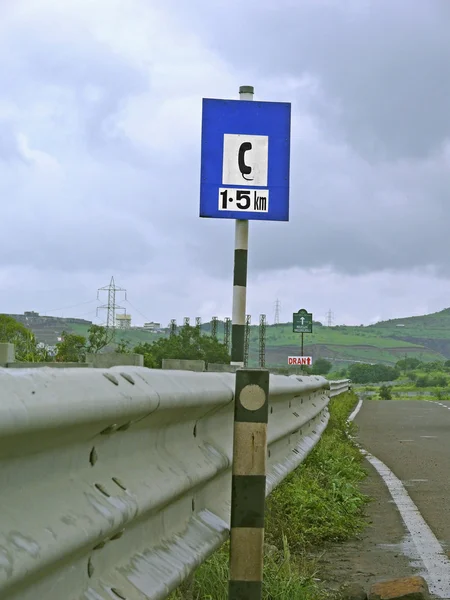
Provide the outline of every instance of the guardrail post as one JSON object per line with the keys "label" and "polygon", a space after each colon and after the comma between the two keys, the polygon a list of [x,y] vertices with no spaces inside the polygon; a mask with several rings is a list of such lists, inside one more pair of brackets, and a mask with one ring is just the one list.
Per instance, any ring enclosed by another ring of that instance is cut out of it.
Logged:
{"label": "guardrail post", "polygon": [[262,600],[262,591],[264,548],[264,524],[267,451],[267,432],[269,397],[269,371],[265,369],[239,369],[236,374],[234,416],[233,460],[232,478],[230,557],[229,600]]}

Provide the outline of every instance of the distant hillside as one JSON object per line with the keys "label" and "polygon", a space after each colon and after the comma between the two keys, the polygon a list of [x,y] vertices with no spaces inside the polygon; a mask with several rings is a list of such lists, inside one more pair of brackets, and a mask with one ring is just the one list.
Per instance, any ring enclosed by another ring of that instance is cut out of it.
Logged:
{"label": "distant hillside", "polygon": [[400,319],[394,319],[380,322],[367,328],[381,335],[394,339],[403,340],[415,344],[421,345],[429,349],[442,354],[449,359],[450,355],[450,307],[441,311],[427,315],[408,317]]}
{"label": "distant hillside", "polygon": [[[395,330],[395,335],[384,335],[388,332],[382,328],[337,326],[313,328],[313,334],[305,334],[304,349],[306,355],[310,355],[315,359],[321,357],[327,358],[341,367],[354,362],[360,362],[393,364],[406,356],[414,356],[424,361],[443,360],[450,355],[450,343],[448,349],[448,354],[439,349],[434,339],[429,340],[426,335],[411,339],[404,337]],[[267,327],[266,344],[266,365],[286,365],[288,355],[300,355],[301,336],[292,332],[292,324]],[[257,363],[259,352],[258,331],[256,327],[251,335],[250,354],[253,364]]]}
{"label": "distant hillside", "polygon": [[[425,361],[450,359],[450,307],[439,312],[427,315],[388,320],[369,326],[352,327],[344,326],[326,327],[319,323],[314,323],[312,334],[305,334],[305,354],[328,359],[340,367],[356,362],[361,362],[393,364],[406,356],[413,356]],[[34,331],[39,341],[54,345],[63,330],[86,336],[92,322],[79,319],[73,319],[41,316],[37,313],[29,312],[22,315],[10,315]],[[285,366],[289,355],[300,355],[301,336],[292,332],[292,323],[283,323],[278,325],[271,325],[266,327],[266,364],[273,366]],[[158,333],[153,333],[136,328],[126,331],[117,330],[117,339],[129,341],[131,348],[141,342],[152,342],[162,335],[168,335],[168,330]],[[259,326],[251,326],[249,359],[253,367],[259,362]],[[224,323],[218,322],[218,339],[223,339]],[[210,333],[210,323],[204,323],[201,328],[206,334]]]}
{"label": "distant hillside", "polygon": [[93,322],[82,319],[72,318],[62,318],[50,316],[43,316],[34,311],[28,311],[23,314],[12,314],[8,315],[24,325],[34,333],[38,341],[50,345],[56,344],[58,338],[63,331],[72,331],[74,327],[81,327],[87,330]]}
{"label": "distant hillside", "polygon": [[450,338],[450,308],[445,308],[447,309],[426,315],[398,318],[379,322],[368,327],[374,329],[385,328],[401,327],[424,330],[438,330],[447,329]]}
{"label": "distant hillside", "polygon": [[[51,346],[55,346],[63,331],[83,335],[87,337],[89,328],[93,323],[87,320],[75,318],[63,318],[51,316],[45,316],[33,311],[29,311],[22,314],[10,314],[14,319],[23,324],[34,333],[38,342],[42,342]],[[159,335],[139,328],[128,330],[117,330],[116,341],[124,340],[129,341],[131,348],[142,342],[153,342]]]}

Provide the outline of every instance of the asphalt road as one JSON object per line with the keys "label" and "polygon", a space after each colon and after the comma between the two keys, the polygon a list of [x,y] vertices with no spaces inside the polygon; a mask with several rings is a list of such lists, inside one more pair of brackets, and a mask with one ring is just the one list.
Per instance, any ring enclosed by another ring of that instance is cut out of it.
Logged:
{"label": "asphalt road", "polygon": [[[401,482],[440,544],[439,551],[450,557],[450,402],[439,403],[411,400],[385,401],[365,400],[355,420],[358,429],[356,438],[361,447],[385,464]],[[356,582],[368,590],[371,584],[383,580],[414,575],[423,575],[430,584],[437,581],[432,598],[449,598],[450,570],[431,575],[417,549],[417,545],[426,552],[429,539],[421,537],[421,532],[408,530],[385,482],[371,463],[365,459],[364,465],[369,475],[362,485],[362,491],[373,499],[367,508],[367,527],[359,537],[344,543],[331,546],[323,557],[319,558],[320,574],[327,586],[338,589],[343,583]],[[443,580],[445,590],[437,589]]]}
{"label": "asphalt road", "polygon": [[445,549],[450,549],[450,402],[441,403],[421,401],[365,401],[355,420],[359,430],[357,438],[364,448],[387,465],[402,482],[425,520]]}

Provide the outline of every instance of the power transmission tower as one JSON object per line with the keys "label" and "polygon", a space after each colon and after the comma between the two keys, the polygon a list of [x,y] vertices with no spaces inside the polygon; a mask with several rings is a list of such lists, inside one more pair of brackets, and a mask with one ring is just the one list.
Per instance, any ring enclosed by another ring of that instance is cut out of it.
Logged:
{"label": "power transmission tower", "polygon": [[218,317],[214,316],[211,321],[211,336],[213,339],[217,339],[218,327]]}
{"label": "power transmission tower", "polygon": [[107,329],[112,329],[114,332],[116,325],[116,310],[124,310],[126,315],[126,309],[123,307],[116,304],[116,292],[125,292],[125,300],[127,300],[126,291],[125,289],[115,286],[114,277],[112,277],[109,285],[98,289],[97,298],[99,300],[99,295],[101,291],[108,291],[108,299],[107,304],[102,305],[97,308],[97,317],[98,315],[98,311],[102,309],[107,309],[107,314],[106,325]]}
{"label": "power transmission tower", "polygon": [[190,325],[190,317],[184,317],[184,319],[183,326],[185,327],[189,327]]}
{"label": "power transmission tower", "polygon": [[172,337],[176,335],[177,333],[177,326],[176,319],[171,319],[169,327],[170,327],[170,337]]}
{"label": "power transmission tower", "polygon": [[195,320],[195,327],[198,331],[200,334],[201,330],[201,317],[196,317]]}
{"label": "power transmission tower", "polygon": [[280,321],[280,314],[281,306],[281,302],[277,299],[275,303],[275,310],[274,323],[275,325],[279,325]]}
{"label": "power transmission tower", "polygon": [[331,310],[332,309],[330,309],[327,314],[327,326],[330,327],[332,326],[333,322],[334,315],[333,314]]}
{"label": "power transmission tower", "polygon": [[244,344],[244,366],[248,366],[249,356],[250,332],[251,333],[250,327],[251,325],[251,315],[246,315],[245,331]]}
{"label": "power transmission tower", "polygon": [[260,368],[265,368],[265,356],[266,334],[266,317],[265,313],[260,315],[259,330],[259,364]]}
{"label": "power transmission tower", "polygon": [[227,317],[226,317],[224,321],[224,344],[226,347],[228,352],[230,352],[231,331],[231,318]]}

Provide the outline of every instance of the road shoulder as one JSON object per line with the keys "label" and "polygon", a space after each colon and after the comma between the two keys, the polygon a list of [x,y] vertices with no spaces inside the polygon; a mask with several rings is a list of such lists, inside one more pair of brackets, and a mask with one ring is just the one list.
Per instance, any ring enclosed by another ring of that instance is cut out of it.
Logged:
{"label": "road shoulder", "polygon": [[423,567],[421,561],[414,557],[414,547],[397,508],[384,482],[372,465],[364,458],[364,467],[369,474],[361,486],[361,491],[372,499],[366,510],[367,528],[357,539],[330,546],[319,560],[318,564],[320,577],[328,588],[335,589],[346,583],[357,583],[368,589],[372,583],[385,579],[415,575],[423,575]]}

